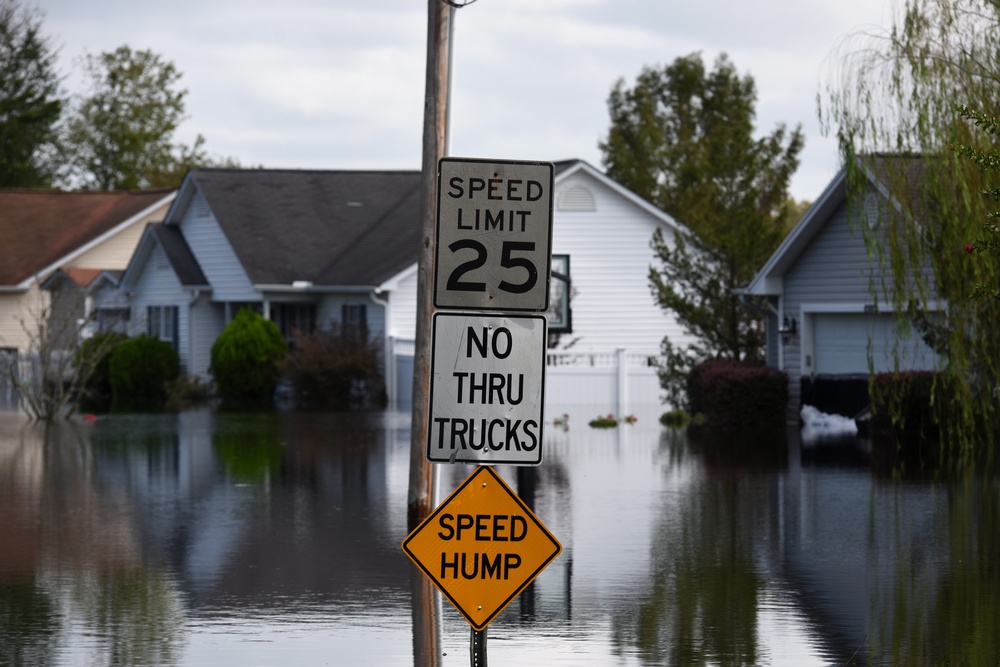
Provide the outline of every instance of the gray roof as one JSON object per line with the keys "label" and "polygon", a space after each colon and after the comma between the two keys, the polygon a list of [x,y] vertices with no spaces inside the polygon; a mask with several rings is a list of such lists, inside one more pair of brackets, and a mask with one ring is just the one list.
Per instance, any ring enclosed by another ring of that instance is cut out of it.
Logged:
{"label": "gray roof", "polygon": [[155,236],[165,254],[181,284],[186,287],[199,287],[208,286],[208,281],[189,246],[180,231],[177,227],[167,226],[162,223],[153,223],[147,226],[149,231]]}
{"label": "gray roof", "polygon": [[333,171],[251,169],[196,169],[188,174],[200,190],[254,285],[289,285],[296,281],[310,281],[319,286],[377,286],[414,263],[418,255],[420,234],[420,171]]}

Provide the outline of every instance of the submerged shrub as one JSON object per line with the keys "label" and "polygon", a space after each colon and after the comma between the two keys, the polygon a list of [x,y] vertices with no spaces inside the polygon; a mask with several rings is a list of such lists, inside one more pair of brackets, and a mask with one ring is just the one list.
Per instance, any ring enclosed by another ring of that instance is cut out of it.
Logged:
{"label": "submerged shrub", "polygon": [[733,361],[725,364],[715,363],[701,372],[699,392],[702,410],[709,424],[714,428],[736,431],[750,430],[760,433],[783,432],[785,427],[788,396],[788,381],[785,372],[764,365]]}
{"label": "submerged shrub", "polygon": [[662,425],[671,428],[678,429],[686,427],[691,420],[687,412],[680,410],[672,410],[661,415],[659,420]]}
{"label": "submerged shrub", "polygon": [[179,376],[179,358],[177,353],[169,343],[146,335],[142,335],[123,342],[114,349],[108,361],[112,395],[115,402],[139,399],[165,399],[167,385]]}
{"label": "submerged shrub", "polygon": [[258,401],[271,399],[279,378],[278,361],[287,353],[287,345],[276,324],[250,309],[246,308],[239,311],[222,332],[211,348],[210,372],[213,376],[218,395],[225,401]]}
{"label": "submerged shrub", "polygon": [[90,373],[83,386],[84,397],[92,404],[96,406],[103,406],[110,402],[112,395],[112,389],[110,373],[110,357],[116,347],[127,340],[128,336],[122,332],[108,331],[95,334],[82,343],[74,358],[74,366],[78,369],[84,369]]}
{"label": "submerged shrub", "polygon": [[380,346],[365,335],[338,327],[330,331],[316,331],[302,336],[297,340],[295,348],[281,363],[280,368],[290,381],[296,402],[301,408],[353,409],[384,406],[386,398],[380,363]]}

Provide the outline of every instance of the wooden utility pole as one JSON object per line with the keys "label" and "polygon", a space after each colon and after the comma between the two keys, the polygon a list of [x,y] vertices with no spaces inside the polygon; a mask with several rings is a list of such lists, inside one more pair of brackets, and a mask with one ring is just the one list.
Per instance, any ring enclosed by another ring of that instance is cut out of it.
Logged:
{"label": "wooden utility pole", "polygon": [[[407,512],[408,531],[415,529],[431,512],[434,504],[435,470],[425,455],[428,420],[428,401],[430,378],[432,291],[435,252],[436,186],[437,162],[446,152],[448,112],[451,25],[454,9],[440,0],[428,0],[428,29],[422,160],[422,184],[420,201],[421,223],[421,240],[418,254],[416,327],[413,372],[410,467]],[[411,572],[414,666],[438,667],[440,657],[440,612],[432,583],[413,565]]]}
{"label": "wooden utility pole", "polygon": [[430,377],[430,357],[433,274],[435,251],[436,195],[437,161],[446,154],[450,52],[449,40],[453,9],[441,0],[428,0],[428,35],[423,136],[421,210],[422,227],[417,269],[417,306],[412,398],[411,449],[408,500],[408,529],[412,531],[434,508],[434,468],[424,455],[428,424],[428,400]]}

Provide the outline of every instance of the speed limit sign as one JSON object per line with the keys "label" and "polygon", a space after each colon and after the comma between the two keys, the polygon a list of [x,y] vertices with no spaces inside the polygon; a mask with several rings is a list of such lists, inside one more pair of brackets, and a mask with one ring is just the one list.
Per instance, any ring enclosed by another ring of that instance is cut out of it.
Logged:
{"label": "speed limit sign", "polygon": [[490,160],[446,157],[438,162],[436,248],[434,303],[437,308],[545,312],[549,306],[554,166],[548,162]]}

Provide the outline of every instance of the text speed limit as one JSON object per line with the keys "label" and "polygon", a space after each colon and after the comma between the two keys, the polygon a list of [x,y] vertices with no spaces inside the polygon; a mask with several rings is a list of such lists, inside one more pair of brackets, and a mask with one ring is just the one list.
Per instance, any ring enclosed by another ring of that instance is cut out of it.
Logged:
{"label": "text speed limit", "polygon": [[438,179],[437,238],[433,303],[439,308],[502,310],[543,312],[548,308],[551,243],[553,168],[552,163],[446,158],[439,160]]}

